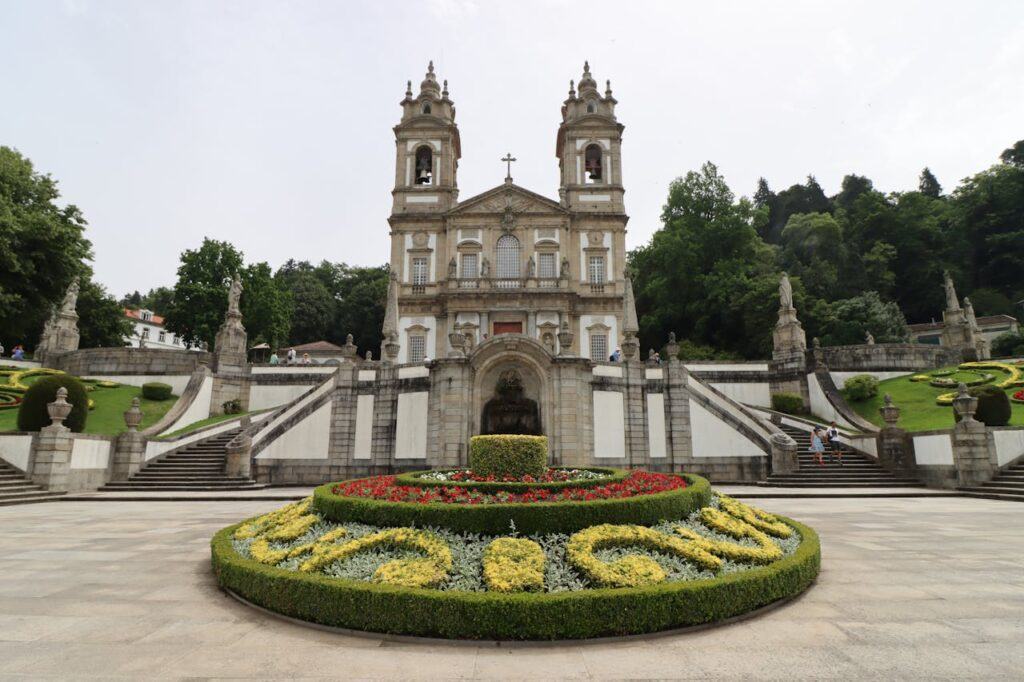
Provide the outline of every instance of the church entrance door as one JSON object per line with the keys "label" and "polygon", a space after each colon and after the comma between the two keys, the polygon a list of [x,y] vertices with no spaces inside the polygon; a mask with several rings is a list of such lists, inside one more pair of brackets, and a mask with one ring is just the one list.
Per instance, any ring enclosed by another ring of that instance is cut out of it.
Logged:
{"label": "church entrance door", "polygon": [[522,322],[497,322],[496,320],[493,324],[494,334],[496,336],[504,334],[522,334]]}

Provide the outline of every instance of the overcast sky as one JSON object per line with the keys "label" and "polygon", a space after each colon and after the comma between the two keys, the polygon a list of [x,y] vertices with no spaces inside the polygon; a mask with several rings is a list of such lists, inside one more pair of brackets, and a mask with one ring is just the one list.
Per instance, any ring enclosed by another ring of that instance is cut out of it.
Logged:
{"label": "overcast sky", "polygon": [[179,253],[208,236],[233,242],[250,262],[266,260],[275,268],[288,258],[378,265],[386,261],[394,156],[393,132],[407,79],[418,85],[430,58],[449,85],[463,142],[459,181],[463,200],[502,182],[506,151],[519,158],[512,171],[517,183],[557,200],[556,133],[570,78],[578,80],[586,58],[599,84],[610,78],[624,130],[623,156],[630,248],[643,244],[657,228],[668,182],[712,159],[738,194],[752,194],[761,175],[778,191],[814,173],[830,195],[849,172],[867,175],[884,191],[912,189],[923,166],[929,165],[945,188],[994,162],[1002,149],[1024,136],[1024,2],[763,2],[658,2],[426,0],[418,2],[189,2],[0,0],[0,143],[15,147],[58,180],[65,200],[79,205],[88,221],[97,279],[116,294],[174,283]]}

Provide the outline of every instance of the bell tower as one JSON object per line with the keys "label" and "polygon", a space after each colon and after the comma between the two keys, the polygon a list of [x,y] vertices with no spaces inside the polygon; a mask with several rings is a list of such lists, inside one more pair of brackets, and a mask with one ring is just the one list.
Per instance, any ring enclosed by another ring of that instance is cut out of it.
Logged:
{"label": "bell tower", "polygon": [[562,122],[558,130],[556,152],[560,166],[560,200],[563,205],[575,211],[605,213],[624,213],[623,186],[621,172],[621,140],[624,127],[616,120],[615,109],[617,101],[612,95],[610,81],[606,81],[606,88],[602,96],[590,71],[589,63],[585,61],[583,74],[577,88],[571,80],[569,94],[562,107]]}
{"label": "bell tower", "polygon": [[455,120],[455,108],[447,90],[447,81],[441,86],[437,81],[431,60],[417,96],[413,96],[411,81],[408,82],[405,97],[401,102],[402,112],[401,122],[394,127],[396,142],[396,168],[392,215],[443,213],[457,202],[457,167],[461,153],[459,132]]}

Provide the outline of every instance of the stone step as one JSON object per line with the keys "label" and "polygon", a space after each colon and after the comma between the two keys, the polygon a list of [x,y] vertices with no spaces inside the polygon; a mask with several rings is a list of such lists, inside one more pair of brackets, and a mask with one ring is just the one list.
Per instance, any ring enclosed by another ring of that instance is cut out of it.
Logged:
{"label": "stone step", "polygon": [[140,479],[134,478],[130,479],[126,482],[119,482],[119,484],[126,484],[143,487],[149,487],[171,485],[244,485],[252,479],[235,478],[177,477],[165,479]]}
{"label": "stone step", "polygon": [[1024,481],[1010,481],[1000,478],[996,478],[982,484],[983,487],[995,487],[1024,490]]}
{"label": "stone step", "polygon": [[[223,484],[221,485],[165,485],[155,489],[146,488],[146,490],[175,491],[212,491],[259,490],[267,488],[267,484],[254,483],[249,483],[234,485]],[[140,488],[135,486],[118,483],[111,483],[100,488],[101,491],[128,491],[139,492]]]}
{"label": "stone step", "polygon": [[60,492],[51,492],[37,491],[18,496],[7,497],[0,495],[0,506],[7,506],[19,504],[26,504],[53,501],[59,498],[66,493]]}
{"label": "stone step", "polygon": [[0,482],[0,490],[5,490],[14,487],[25,485],[30,483],[29,479],[22,477],[10,479],[5,479]]}
{"label": "stone step", "polygon": [[1020,501],[1024,501],[1024,491],[1016,489],[1009,489],[994,487],[966,487],[959,490],[973,497],[980,497],[992,499],[1000,499]]}
{"label": "stone step", "polygon": [[779,487],[810,488],[843,488],[848,487],[865,488],[918,487],[922,484],[917,481],[908,481],[910,482],[888,480],[878,481],[854,482],[816,481],[811,482],[803,481],[791,481],[769,477],[767,481],[757,482],[758,486]]}

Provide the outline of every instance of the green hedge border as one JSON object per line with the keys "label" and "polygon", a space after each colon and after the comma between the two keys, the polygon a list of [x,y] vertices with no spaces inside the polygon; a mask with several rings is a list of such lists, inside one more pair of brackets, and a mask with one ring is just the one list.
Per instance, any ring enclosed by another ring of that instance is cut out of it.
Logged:
{"label": "green hedge border", "polygon": [[[485,492],[526,492],[533,489],[562,490],[566,488],[587,488],[622,482],[631,472],[627,470],[597,467],[552,467],[552,469],[574,469],[606,474],[607,478],[593,480],[546,482],[529,483],[525,482],[481,482],[471,481],[465,482],[451,481],[425,480],[418,477],[439,470],[427,470],[401,473],[396,476],[396,484],[420,487],[457,487]],[[439,471],[458,471],[453,469]]]}
{"label": "green hedge border", "polygon": [[442,591],[392,586],[296,572],[267,566],[236,554],[230,537],[241,523],[219,530],[211,541],[212,565],[218,583],[253,604],[283,615],[328,626],[380,633],[460,639],[519,640],[577,639],[650,633],[729,619],[796,595],[808,588],[819,574],[821,558],[819,538],[812,528],[780,516],[798,531],[802,541],[794,553],[771,565],[706,580],[673,582],[635,588],[602,589],[544,594]]}
{"label": "green hedge border", "polygon": [[511,531],[513,521],[517,532],[526,534],[571,533],[600,523],[653,525],[664,519],[682,519],[711,501],[710,483],[702,477],[689,474],[677,474],[687,479],[688,487],[654,494],[626,498],[577,501],[467,505],[461,504],[393,502],[368,498],[338,496],[330,490],[338,483],[331,483],[315,488],[313,506],[323,517],[336,522],[355,521],[383,527],[408,526],[420,527],[433,526],[463,532],[503,535]]}

